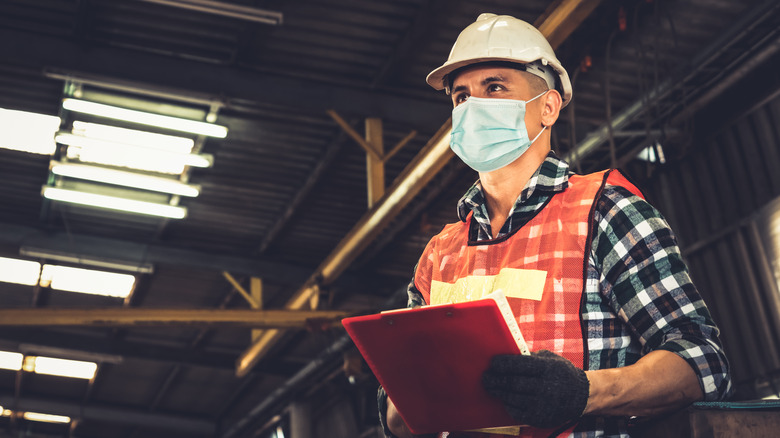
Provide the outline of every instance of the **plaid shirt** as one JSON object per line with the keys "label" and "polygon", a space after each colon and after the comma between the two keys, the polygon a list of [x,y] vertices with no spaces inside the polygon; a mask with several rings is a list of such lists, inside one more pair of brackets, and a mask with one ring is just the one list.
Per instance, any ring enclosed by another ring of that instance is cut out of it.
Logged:
{"label": "plaid shirt", "polygon": [[[587,270],[585,300],[582,318],[587,327],[588,365],[591,370],[621,367],[633,364],[644,354],[656,350],[666,350],[676,353],[688,362],[697,375],[706,401],[721,400],[730,392],[731,385],[728,364],[717,337],[719,332],[691,279],[671,229],[658,211],[645,201],[621,187],[607,186],[597,201],[594,217],[594,236]],[[503,236],[528,222],[550,197],[566,189],[570,173],[568,165],[551,153],[527,183],[500,231],[493,238],[481,184],[477,181],[458,203],[458,217],[464,222],[471,210],[477,224],[477,240],[487,240]],[[575,431],[575,436],[627,436],[627,419],[615,417],[589,417],[584,417]],[[423,297],[411,281],[409,289],[409,307],[424,305]]]}

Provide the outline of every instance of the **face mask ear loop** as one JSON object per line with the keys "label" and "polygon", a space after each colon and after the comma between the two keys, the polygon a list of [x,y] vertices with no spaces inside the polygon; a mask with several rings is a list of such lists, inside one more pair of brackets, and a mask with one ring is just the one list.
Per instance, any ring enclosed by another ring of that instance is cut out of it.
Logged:
{"label": "face mask ear loop", "polygon": [[543,127],[540,131],[534,138],[530,143],[531,145],[537,140],[547,127],[548,126],[543,125]]}
{"label": "face mask ear loop", "polygon": [[[543,127],[537,135],[531,141],[529,146],[533,144],[539,137],[544,131],[547,127],[546,125],[543,125]],[[547,90],[533,98],[527,101],[526,100],[526,104],[531,102],[535,100],[545,94],[551,90]]]}
{"label": "face mask ear loop", "polygon": [[545,91],[544,91],[538,95],[527,101],[526,100],[526,104],[531,102],[537,99],[545,94],[550,91],[549,89]]}

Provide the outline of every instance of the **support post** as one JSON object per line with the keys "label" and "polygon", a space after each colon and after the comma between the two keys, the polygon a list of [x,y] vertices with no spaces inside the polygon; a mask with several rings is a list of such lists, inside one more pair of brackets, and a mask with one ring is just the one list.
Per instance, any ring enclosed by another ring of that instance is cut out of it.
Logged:
{"label": "support post", "polygon": [[[253,300],[253,308],[260,310],[262,309],[263,300],[262,299],[262,279],[255,277],[251,277],[250,282],[250,294]],[[254,329],[251,333],[251,338],[253,343],[260,335],[262,331]]]}
{"label": "support post", "polygon": [[370,208],[384,195],[385,187],[385,177],[383,135],[382,120],[377,118],[367,118],[365,122],[365,136],[366,142],[372,146],[377,155],[367,153],[366,158],[367,167],[368,208]]}

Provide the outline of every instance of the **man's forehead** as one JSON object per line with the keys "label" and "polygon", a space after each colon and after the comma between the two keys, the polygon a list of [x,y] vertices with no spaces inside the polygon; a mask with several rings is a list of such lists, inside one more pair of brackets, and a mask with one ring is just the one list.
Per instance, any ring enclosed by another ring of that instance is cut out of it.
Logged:
{"label": "man's forehead", "polygon": [[461,83],[468,81],[484,81],[490,79],[506,81],[521,77],[520,70],[514,68],[508,67],[489,65],[476,65],[462,69],[464,70],[459,71],[453,82],[454,87]]}

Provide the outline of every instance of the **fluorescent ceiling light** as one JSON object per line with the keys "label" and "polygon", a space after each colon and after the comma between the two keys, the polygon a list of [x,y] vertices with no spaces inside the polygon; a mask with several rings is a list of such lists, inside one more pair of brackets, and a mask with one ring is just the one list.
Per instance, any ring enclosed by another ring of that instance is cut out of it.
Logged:
{"label": "fluorescent ceiling light", "polygon": [[662,165],[666,162],[662,145],[656,142],[655,144],[648,146],[642,150],[637,154],[636,158],[642,160],[655,163],[656,162],[660,162]]}
{"label": "fluorescent ceiling light", "polygon": [[200,190],[199,186],[189,185],[173,179],[111,169],[89,165],[51,161],[50,170],[55,175],[135,188],[190,197],[195,197],[199,195]]}
{"label": "fluorescent ceiling light", "polygon": [[57,415],[48,414],[32,412],[26,412],[23,414],[23,418],[30,421],[46,422],[53,423],[70,423],[71,419],[70,417]]}
{"label": "fluorescent ceiling light", "polygon": [[59,117],[21,111],[11,110],[0,108],[0,148],[22,151],[38,154],[51,155],[56,149],[56,145],[53,139],[53,135],[59,128],[61,121]]}
{"label": "fluorescent ceiling light", "polygon": [[132,290],[135,282],[135,277],[129,274],[117,273],[47,264],[43,266],[41,276],[41,286],[59,290],[115,297],[126,298]]}
{"label": "fluorescent ceiling light", "polygon": [[97,369],[97,364],[93,362],[89,362],[54,358],[41,356],[27,356],[25,359],[25,371],[29,368],[28,364],[32,364],[32,371],[38,374],[42,374],[85,379],[90,379],[94,377]]}
{"label": "fluorescent ceiling light", "polygon": [[266,10],[253,7],[210,0],[143,0],[152,3],[154,3],[217,15],[238,19],[273,25],[278,25],[282,23],[283,15],[281,12]]}
{"label": "fluorescent ceiling light", "polygon": [[141,147],[163,150],[169,152],[183,154],[190,154],[194,145],[194,140],[190,138],[155,133],[100,124],[80,121],[74,121],[72,128],[73,134],[91,138],[134,145]]}
{"label": "fluorescent ceiling light", "polygon": [[62,107],[66,110],[119,120],[122,120],[152,126],[213,137],[222,138],[227,137],[227,127],[204,122],[150,113],[93,102],[70,98],[63,99]]}
{"label": "fluorescent ceiling light", "polygon": [[92,163],[123,167],[162,173],[181,174],[186,166],[206,168],[213,164],[213,156],[206,154],[194,154],[169,152],[157,149],[142,147],[128,144],[65,133],[60,133],[55,136],[56,141],[69,146],[66,154],[67,158]]}
{"label": "fluorescent ceiling light", "polygon": [[184,207],[140,201],[72,190],[62,189],[43,185],[42,194],[45,198],[52,200],[127,212],[164,217],[175,219],[183,219],[187,214],[187,209]]}
{"label": "fluorescent ceiling light", "polygon": [[38,283],[40,272],[40,265],[38,262],[0,257],[0,281],[5,282],[34,286]]}
{"label": "fluorescent ceiling light", "polygon": [[21,353],[15,352],[0,351],[0,369],[3,369],[17,371],[21,369],[24,357]]}

